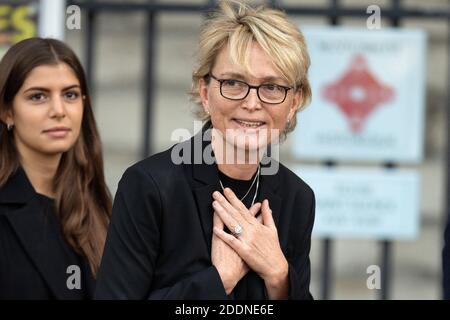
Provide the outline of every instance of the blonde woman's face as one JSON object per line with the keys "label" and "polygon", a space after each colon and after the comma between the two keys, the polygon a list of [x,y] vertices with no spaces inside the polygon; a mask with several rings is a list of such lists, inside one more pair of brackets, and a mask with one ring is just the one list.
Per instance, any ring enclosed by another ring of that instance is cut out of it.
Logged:
{"label": "blonde woman's face", "polygon": [[30,73],[14,98],[12,112],[7,117],[7,122],[14,125],[13,130],[16,146],[22,156],[32,153],[37,153],[45,155],[52,155],[62,153],[68,150],[74,145],[80,134],[83,111],[83,101],[79,82],[73,70],[66,63],[60,63],[56,65],[44,65],[34,68]]}
{"label": "blonde woman's face", "polygon": [[[199,88],[203,106],[206,112],[210,114],[213,127],[221,132],[227,142],[238,148],[251,149],[263,147],[270,142],[274,142],[285,128],[287,121],[293,117],[300,102],[301,95],[292,89],[288,90],[284,102],[277,104],[267,104],[260,100],[255,89],[251,89],[245,99],[236,101],[230,100],[222,96],[220,92],[220,82],[211,77],[208,85],[202,78]],[[243,81],[253,86],[258,86],[264,84],[273,84],[288,87],[289,86],[276,69],[270,59],[258,44],[254,43],[251,49],[250,58],[250,73],[243,66],[232,63],[227,45],[220,51],[217,57],[211,73],[216,79],[236,80]]]}

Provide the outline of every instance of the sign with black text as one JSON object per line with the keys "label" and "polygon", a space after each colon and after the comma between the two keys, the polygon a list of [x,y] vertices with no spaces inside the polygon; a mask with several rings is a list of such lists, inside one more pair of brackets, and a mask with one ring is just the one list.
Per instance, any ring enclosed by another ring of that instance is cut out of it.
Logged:
{"label": "sign with black text", "polygon": [[327,169],[309,166],[293,167],[293,171],[308,183],[315,192],[316,202],[316,216],[313,233],[317,237],[364,238],[386,240],[414,240],[418,235],[420,223],[419,219],[420,205],[420,176],[415,170],[400,169],[392,170],[379,168],[375,169],[335,168]]}

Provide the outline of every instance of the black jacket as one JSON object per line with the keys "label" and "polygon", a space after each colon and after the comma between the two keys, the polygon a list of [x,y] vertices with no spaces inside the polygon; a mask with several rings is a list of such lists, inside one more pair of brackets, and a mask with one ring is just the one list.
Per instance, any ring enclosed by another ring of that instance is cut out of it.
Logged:
{"label": "black jacket", "polygon": [[[114,203],[111,223],[109,229],[103,257],[97,280],[96,298],[101,299],[228,299],[217,270],[211,263],[211,246],[213,218],[212,193],[220,189],[217,164],[174,164],[171,158],[172,148],[141,161],[126,170],[119,184]],[[313,191],[299,178],[281,164],[278,173],[272,176],[262,175],[260,184],[259,201],[268,198],[278,230],[281,247],[289,263],[289,293],[291,299],[308,299],[312,298],[309,292],[310,276],[310,262],[309,258],[311,235],[314,220],[315,204]],[[265,289],[263,280],[251,270],[237,285],[233,296],[237,299],[265,299]],[[192,139],[183,144],[195,144]]]}
{"label": "black jacket", "polygon": [[[0,190],[0,299],[83,299],[92,297],[94,288],[94,281],[86,261],[76,254],[63,239],[58,222],[53,210],[46,212],[24,171],[21,167],[7,182]],[[66,269],[72,265],[77,265],[81,272],[81,289],[69,289],[66,282],[73,283],[69,277],[75,273],[69,269],[69,274]]]}

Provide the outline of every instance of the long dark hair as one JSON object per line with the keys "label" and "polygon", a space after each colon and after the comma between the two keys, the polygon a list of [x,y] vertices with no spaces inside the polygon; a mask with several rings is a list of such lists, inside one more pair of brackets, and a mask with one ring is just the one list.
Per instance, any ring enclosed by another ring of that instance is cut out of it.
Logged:
{"label": "long dark hair", "polygon": [[[8,110],[12,110],[12,103],[15,96],[32,70],[40,65],[55,65],[59,63],[64,63],[71,67],[80,82],[81,91],[85,98],[83,115],[80,134],[75,144],[68,151],[63,153],[53,181],[53,186],[56,197],[56,208],[63,235],[68,243],[79,253],[86,257],[95,276],[99,267],[106,237],[107,229],[110,219],[112,203],[111,196],[105,182],[102,152],[102,148],[93,113],[84,72],[81,64],[75,54],[67,45],[60,41],[52,39],[32,38],[22,41],[11,47],[0,62],[0,115],[4,116]],[[0,187],[4,185],[20,166],[20,157],[16,148],[12,131],[8,131],[5,123],[0,120]]]}

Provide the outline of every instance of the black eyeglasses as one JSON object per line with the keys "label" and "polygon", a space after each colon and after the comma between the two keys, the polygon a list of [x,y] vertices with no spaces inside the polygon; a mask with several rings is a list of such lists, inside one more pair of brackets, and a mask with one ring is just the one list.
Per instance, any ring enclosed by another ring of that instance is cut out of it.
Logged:
{"label": "black eyeglasses", "polygon": [[288,91],[293,87],[288,87],[275,84],[267,83],[262,84],[258,86],[253,86],[243,81],[231,79],[219,79],[210,74],[207,75],[220,83],[220,92],[223,97],[230,100],[241,100],[245,99],[248,95],[251,89],[256,89],[258,98],[264,103],[269,104],[279,104],[284,102],[286,98]]}

